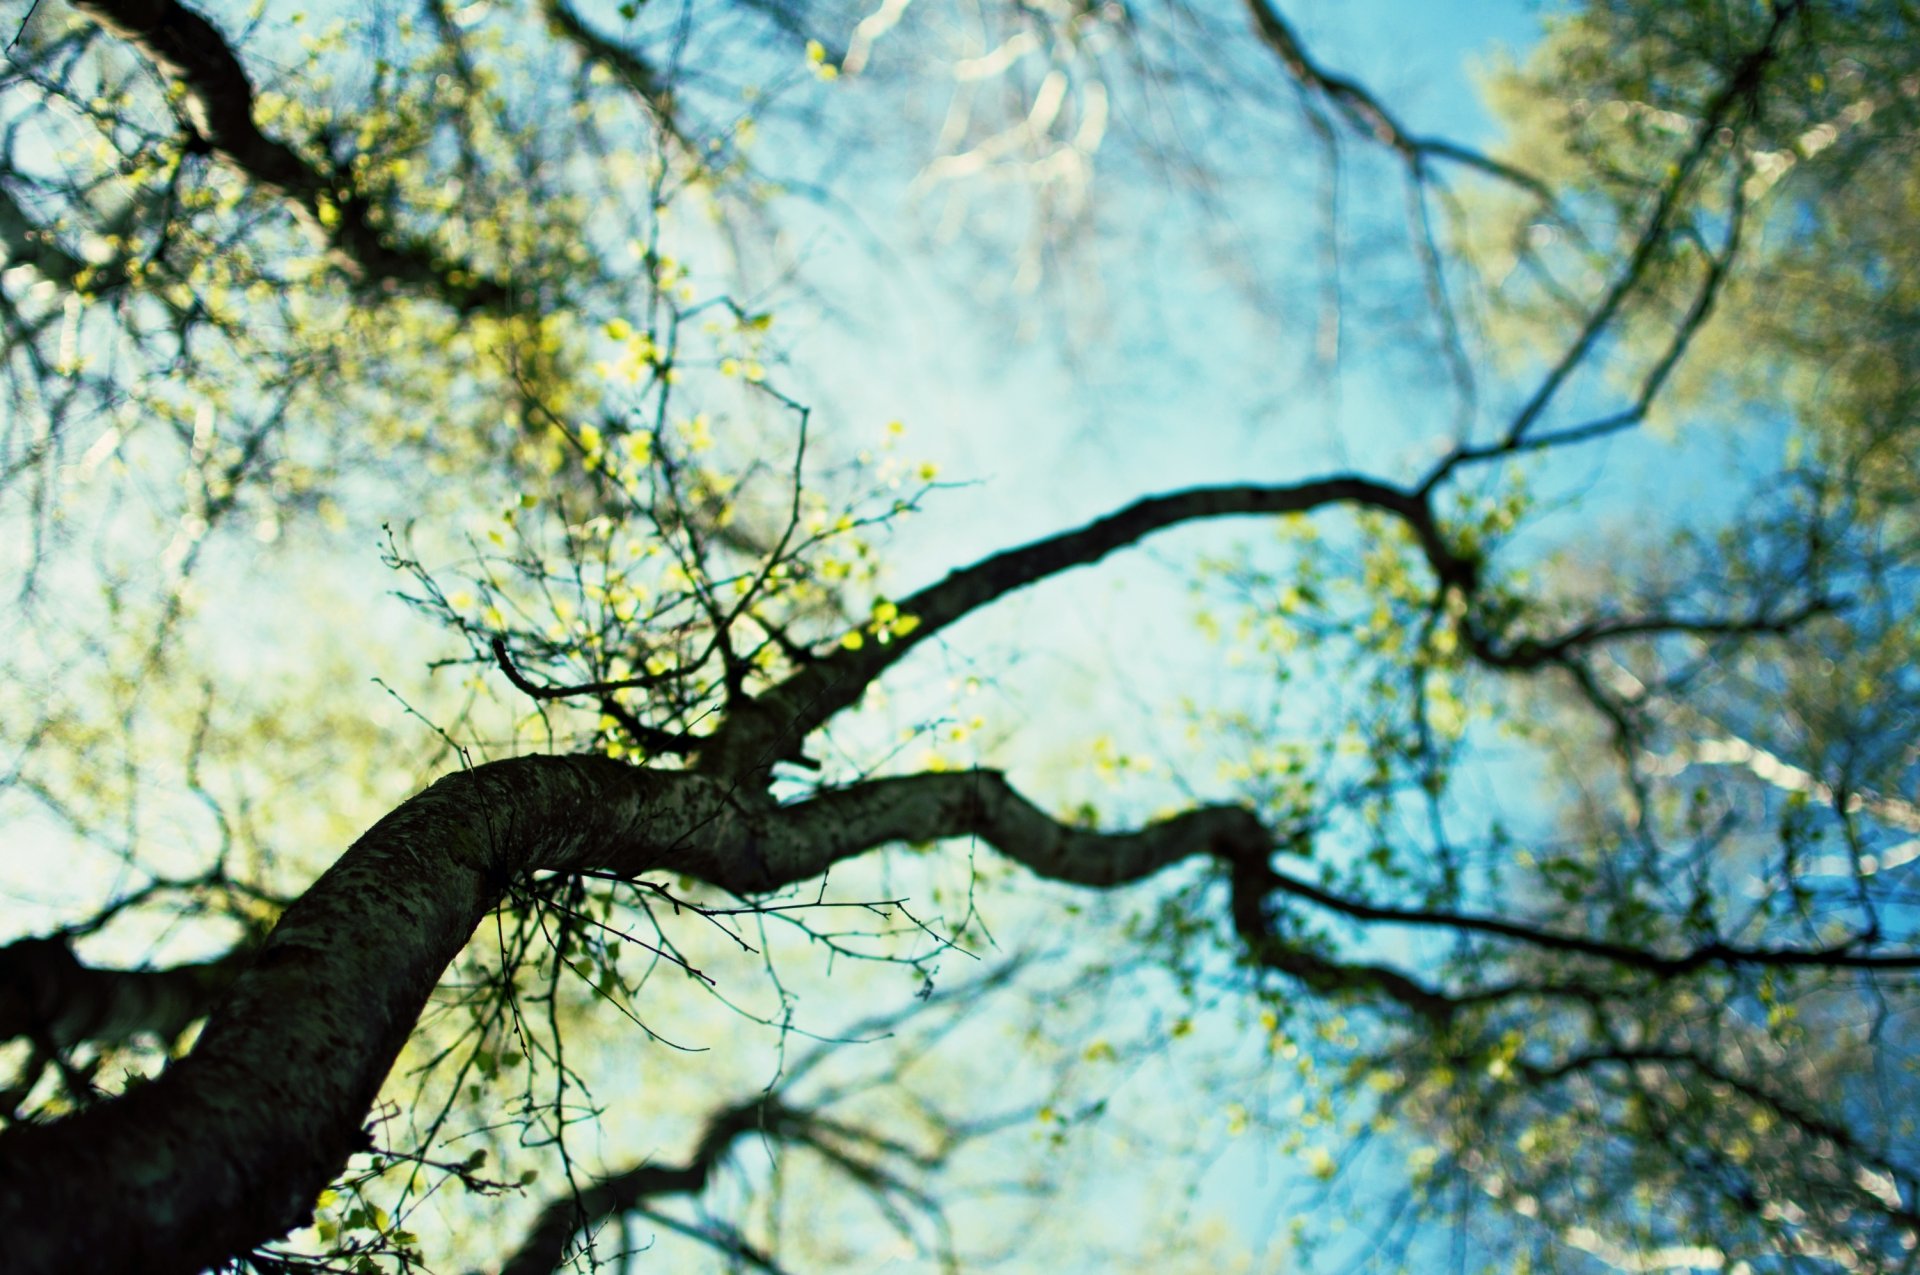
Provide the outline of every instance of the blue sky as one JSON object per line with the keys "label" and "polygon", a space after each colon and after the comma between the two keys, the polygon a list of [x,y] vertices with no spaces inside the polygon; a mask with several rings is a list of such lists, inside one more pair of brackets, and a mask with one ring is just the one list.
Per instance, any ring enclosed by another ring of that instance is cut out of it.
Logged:
{"label": "blue sky", "polygon": [[[1302,380],[1298,396],[1272,396],[1258,342],[1286,324],[1248,334],[1241,298],[1216,277],[1162,284],[1160,322],[1136,325],[1123,358],[1093,342],[1067,356],[1045,340],[1022,341],[976,320],[909,256],[903,273],[863,293],[870,329],[802,331],[797,356],[836,406],[838,427],[879,440],[882,422],[901,417],[909,426],[901,450],[939,462],[943,478],[976,484],[937,493],[892,543],[890,582],[901,593],[979,555],[1089,519],[1143,494],[1208,482],[1295,480],[1340,467],[1400,477],[1426,456],[1452,418],[1405,384],[1344,369],[1333,385]],[[1200,644],[1192,625],[1191,550],[1229,545],[1249,532],[1243,524],[1184,532],[1010,599],[954,636],[954,646],[996,670],[1007,728],[990,758],[1041,789],[1083,786],[1066,741],[1103,728],[1147,755],[1178,753],[1163,711],[1183,693],[1204,700],[1222,686],[1217,650]],[[1496,49],[1523,50],[1538,27],[1537,3],[1422,5],[1371,0],[1354,4],[1300,3],[1286,10],[1324,65],[1364,81],[1414,130],[1484,145],[1495,138],[1473,74]],[[1201,1177],[1193,1214],[1220,1218],[1261,1267],[1278,1256],[1294,1209],[1312,1204],[1310,1176],[1268,1136],[1221,1138],[1219,1159]],[[1154,1066],[1173,1091],[1204,1121],[1234,1099],[1284,1112],[1294,1085],[1277,1067],[1267,1093],[1206,1094],[1202,1055],[1175,1051]],[[1126,1235],[1142,1214],[1130,1172],[1116,1181],[1095,1225],[1108,1235]],[[1237,1025],[1203,1016],[1193,1047],[1229,1055],[1245,1043]],[[1313,234],[1311,199],[1285,210],[1303,244]],[[1150,278],[1152,270],[1122,259],[1113,269],[1120,278]],[[1321,1261],[1331,1271],[1352,1254],[1336,1243]],[[1102,244],[1108,265],[1128,251],[1124,241]],[[1115,1099],[1142,1101],[1144,1079]],[[1349,1183],[1364,1203],[1369,1185]]]}
{"label": "blue sky", "polygon": [[[1110,212],[1121,233],[1094,253],[1125,313],[1058,341],[981,320],[919,244],[901,243],[888,272],[850,281],[836,300],[862,321],[838,327],[829,314],[780,322],[804,381],[824,406],[819,428],[845,453],[880,444],[887,420],[906,422],[903,453],[936,462],[953,488],[939,492],[882,547],[892,564],[885,587],[899,594],[988,552],[1092,518],[1143,494],[1206,482],[1299,480],[1336,467],[1402,477],[1438,442],[1452,417],[1430,384],[1390,380],[1357,323],[1337,375],[1301,352],[1314,342],[1314,294],[1291,279],[1264,324],[1245,321],[1264,303],[1235,288],[1232,251],[1245,247],[1256,284],[1268,258],[1306,254],[1301,278],[1312,276],[1313,199],[1244,208],[1248,239],[1211,261],[1183,247],[1184,221],[1137,256],[1124,230],[1162,214],[1191,218],[1173,198]],[[994,670],[986,760],[1016,767],[1016,779],[1048,796],[1086,781],[1075,742],[1111,730],[1126,747],[1164,756],[1167,704],[1222,690],[1216,650],[1200,645],[1192,625],[1191,551],[1235,542],[1245,526],[1189,531],[1017,596],[955,633],[949,660]],[[1472,68],[1496,46],[1523,49],[1536,29],[1538,4],[1301,3],[1286,8],[1323,65],[1362,80],[1415,131],[1486,144],[1492,125],[1473,87]],[[1222,1217],[1255,1252],[1282,1236],[1302,1174],[1267,1141],[1254,1136],[1223,1143],[1192,1208]],[[1211,1120],[1225,1096],[1209,1092],[1199,1053],[1155,1063],[1185,1108]],[[994,298],[988,310],[1041,315],[1099,308],[1097,298],[1042,291]],[[816,261],[859,261],[851,243],[835,242],[831,209],[819,221]],[[1237,1049],[1233,1025],[1202,1020],[1191,1045],[1195,1051]],[[1124,1235],[1138,1199],[1121,1193],[1090,1224]],[[368,610],[395,581],[365,560]],[[1359,192],[1378,158],[1350,146]],[[944,657],[926,651],[903,673],[909,682]],[[385,706],[392,727],[408,725]]]}

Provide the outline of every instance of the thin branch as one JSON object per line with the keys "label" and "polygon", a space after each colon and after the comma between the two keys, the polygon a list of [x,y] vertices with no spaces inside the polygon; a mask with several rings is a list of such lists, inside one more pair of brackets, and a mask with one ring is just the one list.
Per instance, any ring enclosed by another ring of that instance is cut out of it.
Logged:
{"label": "thin branch", "polygon": [[539,1214],[501,1270],[501,1275],[544,1275],[562,1269],[572,1237],[660,1196],[700,1194],[738,1140],[753,1135],[776,1140],[791,1140],[803,1134],[809,1114],[787,1107],[777,1096],[768,1095],[729,1107],[709,1118],[691,1155],[678,1165],[643,1165],[608,1177],[584,1189],[553,1200]]}
{"label": "thin branch", "polygon": [[[1582,364],[1640,284],[1664,243],[1684,196],[1713,147],[1721,129],[1736,112],[1751,110],[1765,71],[1777,53],[1777,45],[1799,4],[1787,3],[1778,7],[1764,42],[1736,65],[1726,82],[1704,108],[1693,143],[1662,186],[1626,264],[1598,306],[1592,310],[1579,333],[1510,423],[1504,443],[1517,448],[1544,414],[1573,372]],[[1665,366],[1678,358],[1691,334],[1683,329]],[[1709,274],[1709,288],[1702,293],[1704,305],[1709,306],[1718,286],[1718,274]]]}
{"label": "thin branch", "polygon": [[514,687],[533,699],[547,701],[591,696],[596,698],[602,711],[615,718],[634,740],[650,752],[683,755],[697,750],[702,742],[698,738],[644,724],[613,697],[619,690],[651,688],[684,677],[684,671],[676,670],[664,674],[562,686],[543,686],[530,680],[515,664],[503,637],[495,634],[489,644],[500,669]]}
{"label": "thin branch", "polygon": [[[1693,1050],[1662,1046],[1643,1046],[1592,1050],[1575,1054],[1550,1065],[1537,1065],[1516,1058],[1514,1068],[1531,1083],[1544,1086],[1584,1072],[1614,1065],[1632,1073],[1643,1067],[1687,1069],[1712,1084],[1724,1087],[1809,1137],[1828,1144],[1838,1158],[1820,1157],[1835,1165],[1854,1163],[1891,1178],[1902,1174],[1902,1167],[1866,1145],[1852,1130],[1829,1119],[1797,1100],[1774,1091],[1763,1081],[1742,1076]],[[1845,1187],[1851,1203],[1870,1205],[1899,1225],[1920,1228],[1920,1213],[1902,1205],[1899,1196],[1863,1189],[1856,1179]]]}
{"label": "thin branch", "polygon": [[1294,30],[1271,0],[1245,0],[1259,38],[1280,59],[1297,83],[1327,99],[1355,128],[1399,154],[1418,177],[1424,175],[1430,161],[1438,160],[1466,167],[1516,186],[1549,207],[1555,202],[1551,189],[1540,179],[1515,166],[1468,147],[1443,139],[1417,136],[1410,133],[1372,93],[1352,79],[1327,70],[1310,56]]}
{"label": "thin branch", "polygon": [[1833,613],[1842,602],[1822,595],[1785,611],[1733,618],[1656,614],[1634,617],[1594,618],[1550,638],[1523,637],[1506,646],[1499,646],[1485,634],[1469,633],[1474,656],[1489,666],[1516,672],[1566,664],[1576,655],[1594,646],[1619,639],[1660,637],[1731,638],[1788,635],[1816,617]]}
{"label": "thin branch", "polygon": [[[1741,183],[1734,182],[1727,229],[1720,251],[1709,254],[1707,268],[1688,310],[1674,330],[1662,354],[1644,376],[1632,402],[1624,408],[1578,424],[1540,433],[1530,433],[1530,426],[1551,397],[1557,381],[1553,378],[1585,357],[1588,347],[1577,342],[1501,440],[1482,446],[1461,445],[1453,449],[1431,472],[1420,488],[1428,492],[1460,468],[1505,456],[1568,447],[1604,439],[1638,426],[1648,417],[1654,402],[1714,310],[1721,289],[1739,250],[1747,209]],[[1637,276],[1632,266],[1616,295],[1623,298]],[[1597,336],[1600,328],[1591,326],[1585,336]]]}
{"label": "thin branch", "polygon": [[286,143],[264,134],[256,123],[254,89],[237,55],[216,27],[199,13],[175,0],[77,0],[74,7],[137,49],[182,92],[187,124],[212,152],[263,188],[286,200],[309,233],[331,249],[334,263],[360,284],[388,283],[440,299],[462,311],[512,309],[516,293],[506,282],[452,267],[424,243],[403,241],[374,228],[371,205],[345,172],[321,172]]}
{"label": "thin branch", "polygon": [[[1292,485],[1203,487],[1147,498],[1081,527],[992,555],[900,600],[896,606],[912,627],[853,648],[843,646],[801,668],[755,698],[735,704],[728,717],[700,746],[700,770],[740,778],[763,773],[776,759],[799,754],[804,737],[859,699],[868,687],[920,643],[1021,588],[1081,566],[1090,565],[1157,532],[1187,523],[1226,517],[1298,514],[1333,505],[1349,505],[1393,516],[1412,532],[1441,590],[1451,587],[1471,598],[1479,583],[1479,560],[1450,545],[1431,505],[1432,479],[1413,491],[1355,475],[1343,475]],[[1820,597],[1789,613],[1738,618],[1654,616],[1594,620],[1552,639],[1526,639],[1504,648],[1470,625],[1466,636],[1473,653],[1489,666],[1514,670],[1568,665],[1574,652],[1607,640],[1675,632],[1727,636],[1785,632],[1838,604]]]}
{"label": "thin branch", "polygon": [[584,62],[601,67],[627,84],[644,102],[661,130],[691,154],[697,155],[697,150],[682,132],[671,88],[644,57],[628,46],[602,35],[587,24],[567,0],[541,0],[540,10],[554,32],[572,43]]}

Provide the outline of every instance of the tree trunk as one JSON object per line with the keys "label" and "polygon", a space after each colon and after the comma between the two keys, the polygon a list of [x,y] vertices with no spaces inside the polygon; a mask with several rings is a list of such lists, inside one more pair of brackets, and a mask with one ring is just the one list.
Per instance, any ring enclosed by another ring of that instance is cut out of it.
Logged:
{"label": "tree trunk", "polygon": [[697,866],[677,830],[739,828],[719,787],[693,776],[656,774],[600,758],[531,757],[500,762],[443,778],[378,822],[290,909],[188,1056],[154,1080],[66,1119],[8,1130],[0,1141],[0,1267],[11,1275],[197,1272],[287,1233],[309,1220],[316,1196],[370,1140],[361,1124],[441,974],[516,876],[530,870],[584,864],[617,870]]}

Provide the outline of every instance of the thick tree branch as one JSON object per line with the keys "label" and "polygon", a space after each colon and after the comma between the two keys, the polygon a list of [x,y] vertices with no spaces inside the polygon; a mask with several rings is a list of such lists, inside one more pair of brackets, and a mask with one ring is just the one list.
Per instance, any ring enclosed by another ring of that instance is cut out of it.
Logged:
{"label": "thick tree branch", "polygon": [[[758,894],[818,876],[836,863],[890,842],[976,835],[1042,877],[1104,889],[1140,880],[1198,854],[1230,865],[1232,922],[1250,960],[1324,992],[1382,995],[1438,1024],[1480,993],[1453,997],[1387,966],[1337,962],[1279,934],[1271,899],[1288,892],[1357,917],[1455,926],[1618,959],[1611,946],[1544,934],[1490,919],[1372,909],[1275,874],[1269,862],[1273,838],[1250,811],[1225,805],[1191,810],[1131,832],[1104,833],[1058,823],[990,771],[875,780],[780,808],[728,781],[696,773],[651,771],[598,757],[525,757],[447,776],[382,819],[291,907],[185,1059],[156,1080],[71,1118],[0,1135],[0,1232],[14,1237],[8,1256],[23,1275],[67,1270],[193,1272],[302,1225],[317,1194],[368,1141],[359,1126],[441,974],[514,881],[533,871],[584,871],[631,878],[656,870],[687,875],[739,894]],[[1850,967],[1920,965],[1920,957],[1873,958],[1841,947],[1822,952],[1746,951],[1716,944],[1684,957],[1626,960],[1663,973],[1740,960]],[[34,1224],[63,1218],[58,1234]]]}
{"label": "thick tree branch", "polygon": [[254,117],[254,89],[241,63],[218,29],[198,12],[173,0],[75,0],[75,8],[136,48],[182,91],[188,124],[212,151],[255,183],[286,200],[311,235],[330,248],[333,261],[352,278],[364,284],[387,284],[440,299],[462,311],[512,308],[515,291],[504,282],[448,268],[425,243],[403,241],[374,227],[373,206],[344,173],[322,173],[286,143],[263,134]]}
{"label": "thick tree branch", "polygon": [[868,686],[921,642],[1020,588],[1080,566],[1089,565],[1152,534],[1185,523],[1223,517],[1303,513],[1333,504],[1349,504],[1386,513],[1400,519],[1415,535],[1441,583],[1471,593],[1478,577],[1476,560],[1455,551],[1447,541],[1426,497],[1367,478],[1345,475],[1287,486],[1242,485],[1195,488],[1142,500],[1073,531],[1052,536],[988,557],[898,602],[900,614],[913,617],[918,626],[886,644],[871,642],[852,650],[841,648],[810,664],[747,704],[737,705],[701,753],[702,770],[743,779],[796,752],[805,736],[860,698]]}
{"label": "thick tree branch", "polygon": [[657,776],[603,759],[517,760],[450,776],[392,812],[357,842],[284,916],[260,955],[209,1022],[193,1052],[154,1081],[53,1125],[15,1128],[0,1137],[0,1223],[11,1271],[195,1272],[303,1224],[318,1192],[367,1141],[360,1124],[439,976],[515,877],[531,869],[594,865],[619,869],[680,865],[679,842],[725,820],[708,791],[668,795]]}
{"label": "thick tree branch", "polygon": [[1004,855],[1047,879],[1105,889],[1142,880],[1188,858],[1207,854],[1233,869],[1235,923],[1250,954],[1322,990],[1379,989],[1422,1013],[1450,1008],[1454,1000],[1386,967],[1322,964],[1276,940],[1267,901],[1276,894],[1300,898],[1358,921],[1447,929],[1499,938],[1668,977],[1712,966],[1801,967],[1896,971],[1920,969],[1920,953],[1868,951],[1855,940],[1815,949],[1741,945],[1714,941],[1674,954],[1485,915],[1443,909],[1384,906],[1352,898],[1274,870],[1269,863],[1275,839],[1251,812],[1236,806],[1198,807],[1131,832],[1106,833],[1060,823],[1021,796],[997,771],[974,771],[879,779],[827,793],[779,812],[767,841],[769,864],[783,880],[807,880],[867,847],[893,841],[927,841],[976,834]]}
{"label": "thick tree branch", "polygon": [[1231,918],[1248,960],[1290,976],[1319,992],[1380,994],[1438,1023],[1450,1018],[1460,1002],[1388,966],[1336,961],[1278,935],[1268,903],[1275,889],[1288,883],[1268,866],[1274,838],[1252,813],[1238,806],[1212,806],[1186,811],[1131,832],[1100,832],[1057,822],[1022,796],[998,772],[976,771],[883,779],[828,793],[780,812],[775,824],[779,870],[801,879],[818,874],[864,845],[976,835],[1041,878],[1106,889],[1141,880],[1192,857],[1206,854],[1231,867]]}
{"label": "thick tree branch", "polygon": [[[974,828],[1047,876],[1099,886],[1131,881],[1196,852],[1256,855],[1265,835],[1249,814],[1228,808],[1193,811],[1132,834],[1103,834],[1058,826],[993,776],[930,776],[836,792],[787,810],[740,803],[734,785],[693,773],[650,771],[597,757],[527,757],[447,776],[382,819],[293,905],[205,1029],[193,1053],[155,1080],[54,1125],[18,1127],[0,1135],[0,1224],[14,1272],[193,1272],[301,1226],[317,1194],[368,1141],[360,1124],[441,974],[514,880],[531,871],[591,870],[629,877],[657,870],[687,875],[738,893],[761,892],[811,877],[836,861],[898,837],[956,835]],[[1285,956],[1322,983],[1365,977],[1316,958]]]}
{"label": "thick tree branch", "polygon": [[0,1041],[26,1037],[60,1049],[81,1043],[118,1044],[145,1033],[170,1041],[192,1023],[204,1017],[254,955],[246,946],[215,959],[161,969],[131,970],[83,966],[62,938],[21,939],[0,949]]}

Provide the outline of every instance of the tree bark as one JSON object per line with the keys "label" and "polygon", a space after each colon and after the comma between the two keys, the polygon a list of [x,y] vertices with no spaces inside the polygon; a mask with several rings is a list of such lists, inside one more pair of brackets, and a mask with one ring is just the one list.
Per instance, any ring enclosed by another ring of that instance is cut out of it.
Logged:
{"label": "tree bark", "polygon": [[371,1139],[361,1124],[440,976],[514,881],[531,871],[589,870],[628,878],[654,870],[690,876],[742,895],[779,889],[887,842],[976,834],[1042,876],[1101,888],[1138,880],[1199,852],[1253,865],[1264,859],[1267,835],[1251,814],[1228,806],[1192,810],[1133,832],[1104,833],[1057,824],[993,772],[929,775],[867,782],[785,807],[728,781],[692,772],[651,771],[600,757],[534,756],[498,762],[445,777],[380,820],[286,912],[253,965],[237,979],[191,1054],[158,1078],[68,1118],[0,1134],[0,1261],[9,1275],[75,1271],[186,1275],[244,1253],[308,1222],[315,1197]]}
{"label": "tree bark", "polygon": [[10,1275],[70,1272],[191,1275],[306,1224],[316,1196],[371,1139],[361,1124],[443,971],[516,879],[531,871],[588,870],[625,877],[658,871],[690,876],[741,895],[777,890],[886,842],[976,834],[1043,876],[1102,888],[1137,880],[1198,852],[1238,858],[1262,855],[1266,835],[1250,814],[1227,806],[1190,811],[1134,832],[1104,833],[1057,824],[991,771],[872,781],[783,808],[758,792],[704,774],[645,770],[602,757],[535,756],[497,762],[445,777],[380,820],[286,912],[253,965],[237,979],[191,1054],[154,1080],[65,1119],[0,1134],[0,1266]]}
{"label": "tree bark", "polygon": [[158,1078],[62,1121],[11,1129],[0,1138],[0,1266],[18,1275],[80,1271],[188,1275],[304,1225],[317,1195],[369,1141],[361,1123],[441,974],[516,876],[530,870],[590,865],[612,871],[698,868],[709,856],[690,849],[703,826],[724,832],[738,824],[723,790],[696,777],[659,775],[601,758],[529,757],[445,777],[380,820],[290,909],[189,1055]]}
{"label": "tree bark", "polygon": [[1229,920],[1246,959],[1324,995],[1368,997],[1443,1027],[1462,1006],[1519,996],[1591,993],[1579,970],[1455,993],[1383,964],[1334,960],[1276,926],[1276,900],[1290,898],[1359,920],[1452,928],[1622,969],[1668,975],[1718,963],[1902,969],[1920,967],[1920,954],[1861,951],[1852,942],[1821,949],[1739,948],[1714,942],[1669,955],[1489,916],[1369,905],[1275,870],[1272,833],[1246,808],[1207,805],[1128,831],[1104,832],[1057,822],[993,771],[877,778],[779,807],[764,792],[696,771],[652,771],[597,756],[535,756],[503,761],[445,777],[380,820],[294,904],[211,1018],[194,1052],[156,1079],[69,1118],[0,1133],[0,1270],[23,1275],[75,1271],[186,1275],[244,1253],[307,1222],[315,1197],[370,1140],[361,1123],[439,979],[480,923],[527,873],[582,871],[628,879],[653,871],[684,875],[746,897],[814,878],[843,861],[888,843],[975,836],[1041,877],[1105,890],[1142,880],[1194,856],[1207,855],[1227,870]]}
{"label": "tree bark", "polygon": [[168,1042],[207,1014],[253,957],[246,945],[213,959],[158,969],[98,968],[81,963],[63,937],[25,938],[0,948],[0,1042],[25,1037],[50,1047],[65,1048],[81,1043],[120,1044],[144,1033]]}

